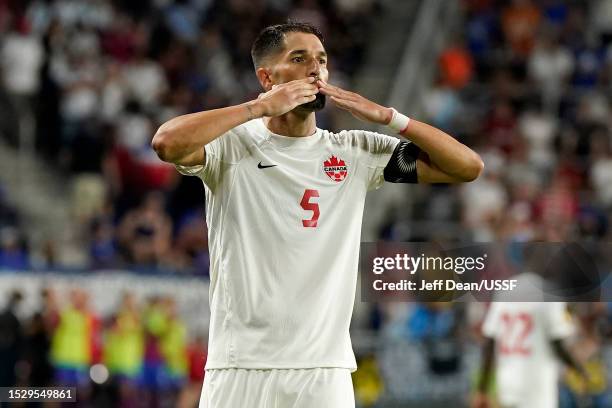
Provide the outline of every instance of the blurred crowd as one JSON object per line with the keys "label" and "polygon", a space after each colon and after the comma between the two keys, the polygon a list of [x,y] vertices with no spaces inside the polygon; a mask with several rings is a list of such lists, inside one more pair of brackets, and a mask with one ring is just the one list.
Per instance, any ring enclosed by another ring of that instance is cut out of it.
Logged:
{"label": "blurred crowd", "polygon": [[184,322],[177,312],[175,300],[170,297],[157,296],[141,301],[129,292],[125,292],[115,311],[108,316],[101,316],[90,305],[88,293],[77,288],[62,294],[49,287],[41,290],[38,310],[28,317],[19,312],[23,296],[18,290],[11,293],[6,307],[0,314],[0,383],[4,386],[57,386],[76,387],[80,406],[119,407],[191,407],[196,406],[200,395],[206,357],[206,338],[202,335],[190,336]]}
{"label": "blurred crowd", "polygon": [[[464,19],[439,57],[437,81],[424,98],[425,120],[447,131],[478,151],[485,161],[485,173],[480,179],[460,187],[432,187],[418,205],[415,219],[459,224],[462,237],[484,242],[503,240],[530,241],[606,240],[610,238],[609,222],[612,211],[612,43],[612,2],[605,0],[579,1],[565,0],[463,0]],[[388,225],[384,233],[391,239],[410,239]]]}
{"label": "blurred crowd", "polygon": [[[37,153],[66,177],[74,219],[80,224],[80,241],[89,243],[89,267],[128,267],[133,265],[181,270],[191,269],[203,274],[208,274],[208,255],[203,210],[203,190],[199,181],[180,177],[172,166],[160,161],[150,146],[151,138],[161,123],[178,115],[235,104],[257,96],[261,90],[250,59],[250,46],[258,33],[265,25],[283,22],[288,18],[313,22],[320,28],[327,40],[325,46],[334,58],[330,68],[336,81],[347,81],[359,67],[364,53],[368,30],[379,7],[376,0],[230,0],[147,0],[138,2],[117,0],[0,0],[0,134],[15,146],[34,146]],[[325,127],[332,119],[325,111],[320,117],[320,126]],[[20,250],[27,268],[27,249],[26,245]],[[47,252],[53,264],[52,247]]]}

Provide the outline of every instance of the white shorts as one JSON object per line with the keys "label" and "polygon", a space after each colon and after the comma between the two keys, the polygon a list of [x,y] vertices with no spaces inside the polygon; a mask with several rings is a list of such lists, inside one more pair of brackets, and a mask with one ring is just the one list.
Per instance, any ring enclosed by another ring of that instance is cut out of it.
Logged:
{"label": "white shorts", "polygon": [[342,368],[282,369],[238,369],[221,369],[207,370],[200,400],[199,408],[338,408],[355,408],[354,392],[350,370]]}

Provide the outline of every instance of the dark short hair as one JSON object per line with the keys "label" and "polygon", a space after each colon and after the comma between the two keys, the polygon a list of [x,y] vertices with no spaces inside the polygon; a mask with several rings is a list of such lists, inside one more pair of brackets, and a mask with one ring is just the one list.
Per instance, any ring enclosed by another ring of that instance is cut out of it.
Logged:
{"label": "dark short hair", "polygon": [[263,29],[253,43],[251,50],[251,55],[255,69],[258,68],[266,57],[281,52],[286,33],[293,32],[298,32],[316,35],[323,44],[323,38],[322,33],[313,25],[309,23],[293,21],[290,20],[285,23],[269,26]]}

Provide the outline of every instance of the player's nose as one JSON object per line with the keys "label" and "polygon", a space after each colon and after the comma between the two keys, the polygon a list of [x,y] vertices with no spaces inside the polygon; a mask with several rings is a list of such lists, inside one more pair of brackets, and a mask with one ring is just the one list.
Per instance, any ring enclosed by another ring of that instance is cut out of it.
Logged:
{"label": "player's nose", "polygon": [[309,72],[308,74],[309,76],[318,77],[320,76],[321,67],[319,62],[318,62],[316,58],[312,58],[310,63],[308,67]]}

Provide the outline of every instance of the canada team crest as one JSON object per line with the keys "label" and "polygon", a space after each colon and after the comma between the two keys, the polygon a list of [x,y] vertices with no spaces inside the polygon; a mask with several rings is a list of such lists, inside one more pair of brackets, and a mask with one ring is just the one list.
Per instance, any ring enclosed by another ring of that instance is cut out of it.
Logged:
{"label": "canada team crest", "polygon": [[346,177],[348,173],[348,168],[344,160],[340,159],[335,156],[331,156],[328,160],[324,161],[323,166],[324,172],[333,180],[337,182],[343,181]]}

